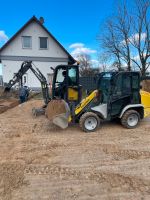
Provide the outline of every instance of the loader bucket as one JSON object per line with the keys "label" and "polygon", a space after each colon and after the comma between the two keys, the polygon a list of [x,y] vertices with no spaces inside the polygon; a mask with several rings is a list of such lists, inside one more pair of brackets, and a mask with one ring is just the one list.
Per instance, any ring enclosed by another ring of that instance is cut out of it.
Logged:
{"label": "loader bucket", "polygon": [[47,117],[52,123],[61,128],[64,129],[68,127],[68,123],[70,114],[70,110],[68,104],[63,100],[51,100],[48,104],[46,110],[45,114],[46,114]]}
{"label": "loader bucket", "polygon": [[144,107],[144,117],[146,117],[150,116],[150,93],[142,90],[140,93],[141,93],[141,100]]}

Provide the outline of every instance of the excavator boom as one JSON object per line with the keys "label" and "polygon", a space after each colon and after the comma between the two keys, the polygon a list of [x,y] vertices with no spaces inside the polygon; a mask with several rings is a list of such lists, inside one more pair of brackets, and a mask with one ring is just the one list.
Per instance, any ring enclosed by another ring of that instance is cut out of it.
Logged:
{"label": "excavator boom", "polygon": [[47,105],[50,100],[48,89],[48,86],[47,81],[45,77],[37,67],[34,67],[33,69],[33,65],[32,61],[26,61],[22,63],[21,67],[18,72],[14,75],[13,79],[11,79],[5,88],[4,92],[9,92],[10,90],[16,83],[21,81],[21,85],[22,83],[22,78],[25,73],[30,69],[40,82],[41,84],[42,92],[44,101],[46,105]]}

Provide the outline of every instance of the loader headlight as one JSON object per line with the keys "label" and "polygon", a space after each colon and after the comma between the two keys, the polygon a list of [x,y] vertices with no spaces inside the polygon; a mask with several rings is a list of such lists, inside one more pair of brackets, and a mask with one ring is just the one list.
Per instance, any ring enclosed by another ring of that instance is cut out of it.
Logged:
{"label": "loader headlight", "polygon": [[100,91],[98,90],[95,91],[95,95],[94,102],[97,103],[98,103],[100,98]]}
{"label": "loader headlight", "polygon": [[97,90],[95,92],[95,97],[99,97],[100,96],[100,92],[101,91]]}

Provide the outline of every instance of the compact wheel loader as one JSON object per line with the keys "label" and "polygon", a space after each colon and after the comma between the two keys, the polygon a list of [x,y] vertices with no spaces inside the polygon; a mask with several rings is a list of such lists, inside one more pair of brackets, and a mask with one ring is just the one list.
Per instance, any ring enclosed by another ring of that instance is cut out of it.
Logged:
{"label": "compact wheel loader", "polygon": [[[139,72],[106,72],[98,74],[97,83],[97,89],[95,90],[88,96],[85,99],[81,100],[82,94],[82,87],[79,83],[79,66],[77,65],[67,66],[69,65],[61,65],[56,67],[54,71],[54,76],[52,88],[52,98],[53,100],[49,102],[47,106],[46,111],[48,118],[52,120],[57,125],[63,128],[67,127],[69,123],[78,123],[83,131],[87,132],[91,132],[96,130],[100,125],[102,120],[109,121],[115,119],[119,119],[122,125],[126,128],[131,129],[136,127],[142,118],[150,113],[150,95],[148,92],[147,95],[144,91],[140,93],[140,80],[141,80]],[[60,103],[59,99],[63,99],[63,104],[61,101],[61,109],[64,104],[64,110],[60,111]],[[52,117],[51,112],[53,110],[55,110],[54,114]],[[62,75],[65,70],[65,79]],[[65,84],[63,85],[64,80],[65,80]],[[144,105],[142,102],[143,99]],[[147,112],[144,111],[147,109]]]}
{"label": "compact wheel loader", "polygon": [[140,94],[140,82],[141,78],[139,72],[104,72],[99,74],[97,78],[97,89],[91,92],[92,93],[82,100],[82,87],[79,83],[79,65],[61,65],[57,66],[54,70],[54,74],[51,94],[52,92],[51,98],[49,97],[48,90],[48,85],[46,79],[38,69],[34,70],[31,62],[24,62],[24,63],[18,73],[15,75],[14,80],[9,82],[7,89],[19,80],[25,72],[29,69],[33,72],[40,81],[42,86],[43,96],[45,104],[42,109],[33,109],[33,113],[36,115],[38,112],[45,113],[48,119],[58,126],[64,129],[68,127],[68,124],[74,123],[78,123],[83,131],[87,132],[91,132],[96,130],[100,125],[102,121],[109,121],[115,119],[119,119],[122,125],[126,128],[130,129],[135,128],[144,117],[150,115],[150,94],[143,91]]}

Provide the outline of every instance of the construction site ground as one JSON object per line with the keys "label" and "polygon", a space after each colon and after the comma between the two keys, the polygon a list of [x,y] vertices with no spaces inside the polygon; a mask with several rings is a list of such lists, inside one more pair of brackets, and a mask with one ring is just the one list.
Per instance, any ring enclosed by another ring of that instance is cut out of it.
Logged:
{"label": "construction site ground", "polygon": [[143,120],[137,128],[132,130],[124,129],[120,124],[115,122],[103,123],[101,128],[95,133],[85,133],[80,130],[78,126],[71,126],[65,130],[61,130],[50,123],[43,115],[36,118],[32,117],[32,107],[39,107],[43,104],[41,100],[31,100],[23,104],[8,110],[0,115],[0,200],[89,200],[103,200],[107,199],[112,200],[146,200],[150,199],[150,118]]}

